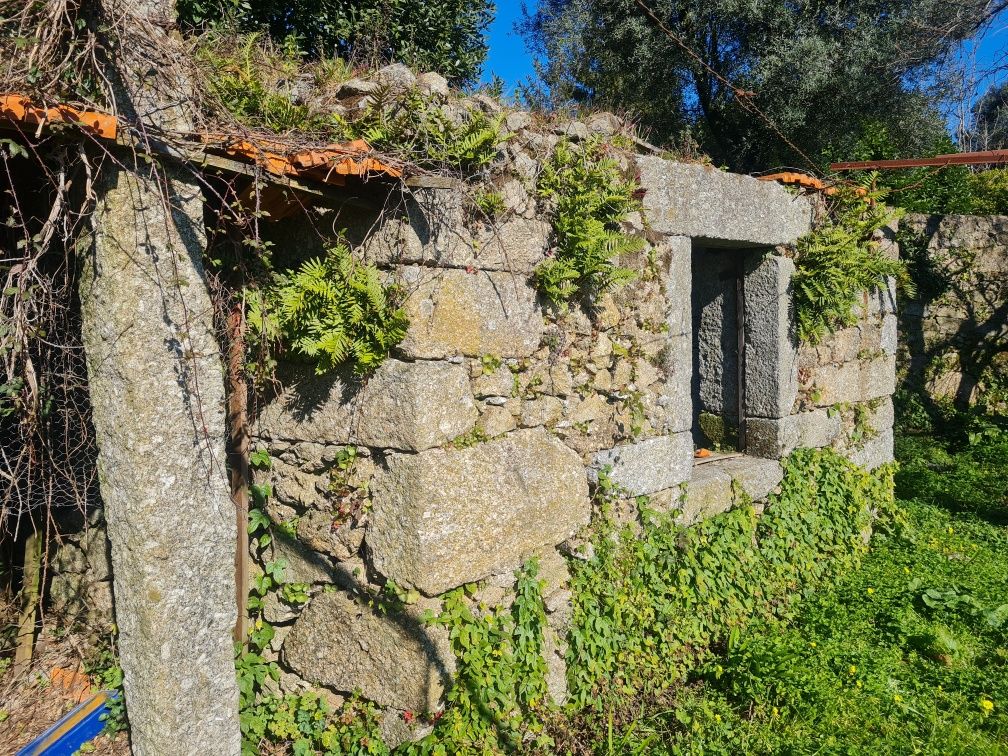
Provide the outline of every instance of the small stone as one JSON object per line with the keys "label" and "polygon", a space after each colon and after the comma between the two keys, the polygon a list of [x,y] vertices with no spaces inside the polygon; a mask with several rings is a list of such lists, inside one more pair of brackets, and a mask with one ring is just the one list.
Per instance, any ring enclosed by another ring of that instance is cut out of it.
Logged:
{"label": "small stone", "polygon": [[472,100],[480,110],[487,114],[494,115],[502,112],[502,107],[499,101],[489,95],[482,93],[478,93],[472,97]]}
{"label": "small stone", "polygon": [[334,518],[331,513],[312,509],[298,519],[297,530],[298,540],[316,552],[329,555],[339,561],[345,561],[355,556],[360,550],[365,531],[364,527],[356,527],[349,523],[343,523],[334,530]]}
{"label": "small stone", "polygon": [[657,368],[645,359],[638,358],[633,364],[634,376],[633,380],[638,389],[644,389],[656,383],[660,380],[661,376]]}
{"label": "small stone", "polygon": [[527,111],[513,111],[507,115],[504,123],[507,129],[513,132],[516,132],[529,127],[532,123],[532,117]]}
{"label": "small stone", "polygon": [[283,533],[275,532],[273,539],[268,548],[271,561],[284,562],[283,578],[284,582],[297,582],[311,584],[333,582],[333,564],[329,558],[312,550],[296,539]]}
{"label": "small stone", "polygon": [[392,91],[399,92],[405,91],[413,88],[417,83],[417,78],[408,67],[400,63],[393,63],[377,70],[373,75],[375,81],[382,85],[389,87]]}
{"label": "small stone", "polygon": [[[283,625],[292,621],[296,618],[298,611],[292,607],[281,601],[276,591],[269,591],[263,599],[262,614],[264,620],[271,625]],[[279,642],[273,650],[277,651],[281,650]],[[281,634],[281,643],[284,636]]]}
{"label": "small stone", "polygon": [[497,406],[489,406],[481,416],[477,424],[489,438],[494,438],[515,429],[517,425],[514,417],[508,410],[503,407]]}
{"label": "small stone", "polygon": [[550,367],[548,373],[548,383],[547,387],[550,393],[562,397],[566,397],[573,393],[573,382],[571,374],[566,364],[557,363]]}
{"label": "small stone", "polygon": [[340,84],[335,95],[339,98],[372,94],[379,89],[379,83],[358,78],[353,78]]}
{"label": "small stone", "polygon": [[534,400],[527,400],[523,402],[521,417],[521,423],[523,427],[533,427],[552,424],[560,420],[563,415],[564,408],[562,400],[549,396],[545,396]]}
{"label": "small stone", "polygon": [[506,396],[512,392],[514,385],[514,376],[508,368],[502,366],[491,372],[485,372],[472,382],[472,392],[478,398]]}
{"label": "small stone", "polygon": [[633,364],[627,360],[620,360],[616,365],[613,371],[612,378],[613,385],[619,388],[623,388],[627,386],[632,382],[634,374]]}
{"label": "small stone", "polygon": [[607,357],[612,354],[612,341],[606,333],[600,333],[591,351],[591,356],[593,360],[598,360]]}
{"label": "small stone", "polygon": [[613,378],[608,370],[603,369],[597,372],[592,383],[593,388],[599,391],[608,391],[612,389],[614,384]]}
{"label": "small stone", "polygon": [[445,97],[449,96],[449,85],[447,79],[441,75],[435,72],[427,72],[421,74],[417,77],[416,84],[419,90],[424,94]]}
{"label": "small stone", "polygon": [[574,141],[583,141],[588,139],[590,135],[588,127],[585,123],[578,121],[570,121],[556,127],[553,132]]}
{"label": "small stone", "polygon": [[573,425],[597,423],[606,421],[612,416],[613,408],[602,395],[593,394],[578,403],[571,412],[569,418]]}
{"label": "small stone", "polygon": [[620,131],[622,124],[619,118],[610,112],[595,113],[588,117],[586,124],[589,131],[596,134],[607,135],[612,135]]}

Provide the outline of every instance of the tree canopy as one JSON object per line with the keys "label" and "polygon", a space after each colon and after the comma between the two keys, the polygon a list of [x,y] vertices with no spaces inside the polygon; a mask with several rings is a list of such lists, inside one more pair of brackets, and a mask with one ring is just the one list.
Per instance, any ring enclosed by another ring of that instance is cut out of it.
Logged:
{"label": "tree canopy", "polygon": [[179,0],[179,18],[182,26],[198,27],[231,15],[245,29],[266,28],[276,40],[294,38],[307,55],[329,54],[372,65],[400,61],[418,70],[435,70],[459,85],[477,79],[487,51],[484,34],[493,17],[493,0],[426,0],[422,2],[407,0]]}
{"label": "tree canopy", "polygon": [[[630,111],[660,142],[673,143],[686,131],[718,162],[743,171],[788,164],[809,168],[801,152],[817,162],[854,144],[867,124],[884,123],[896,139],[910,150],[932,142],[945,128],[933,104],[941,83],[935,67],[962,39],[969,37],[1008,2],[987,0],[793,0],[647,0],[646,4],[684,47],[662,32],[634,0],[542,0],[535,12],[526,14],[522,30],[537,54],[539,69],[556,104],[582,104]],[[765,112],[773,126],[757,115]]]}
{"label": "tree canopy", "polygon": [[1003,149],[1008,148],[1008,81],[991,86],[983,97],[979,99],[973,109],[974,123],[974,137],[979,149]]}

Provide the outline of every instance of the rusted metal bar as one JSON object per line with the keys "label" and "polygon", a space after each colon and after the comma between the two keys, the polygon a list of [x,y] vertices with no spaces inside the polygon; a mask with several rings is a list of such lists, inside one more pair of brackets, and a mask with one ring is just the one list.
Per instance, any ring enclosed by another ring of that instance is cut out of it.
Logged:
{"label": "rusted metal bar", "polygon": [[831,170],[901,169],[923,167],[942,167],[956,165],[997,165],[1008,164],[1008,150],[994,150],[990,151],[945,154],[927,158],[897,159],[830,163]]}

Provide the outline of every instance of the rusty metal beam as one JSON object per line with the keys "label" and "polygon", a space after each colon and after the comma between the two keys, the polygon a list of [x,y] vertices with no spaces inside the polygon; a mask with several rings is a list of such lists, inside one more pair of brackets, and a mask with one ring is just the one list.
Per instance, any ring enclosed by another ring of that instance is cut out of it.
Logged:
{"label": "rusty metal beam", "polygon": [[995,150],[991,151],[945,154],[927,158],[902,159],[844,162],[831,163],[830,168],[837,171],[846,170],[901,169],[923,167],[942,167],[956,165],[1001,165],[1008,164],[1008,150]]}

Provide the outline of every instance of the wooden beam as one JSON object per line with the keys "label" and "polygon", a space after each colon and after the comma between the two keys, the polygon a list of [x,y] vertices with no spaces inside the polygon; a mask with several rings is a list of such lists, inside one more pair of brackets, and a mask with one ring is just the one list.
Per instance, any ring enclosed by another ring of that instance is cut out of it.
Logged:
{"label": "wooden beam", "polygon": [[250,478],[250,466],[249,462],[250,444],[247,407],[248,401],[248,391],[245,376],[245,337],[246,325],[243,302],[238,301],[228,315],[228,419],[231,494],[235,509],[236,542],[235,563],[235,578],[237,617],[234,632],[234,642],[244,645],[248,638],[248,573],[249,545],[248,522]]}
{"label": "wooden beam", "polygon": [[409,188],[430,189],[454,189],[460,187],[463,182],[456,178],[434,174],[424,175],[413,176],[405,179],[403,183]]}
{"label": "wooden beam", "polygon": [[19,616],[14,665],[15,674],[19,674],[27,670],[31,663],[33,653],[35,628],[40,591],[42,539],[38,531],[34,530],[26,539],[23,566],[22,591],[22,610]]}

